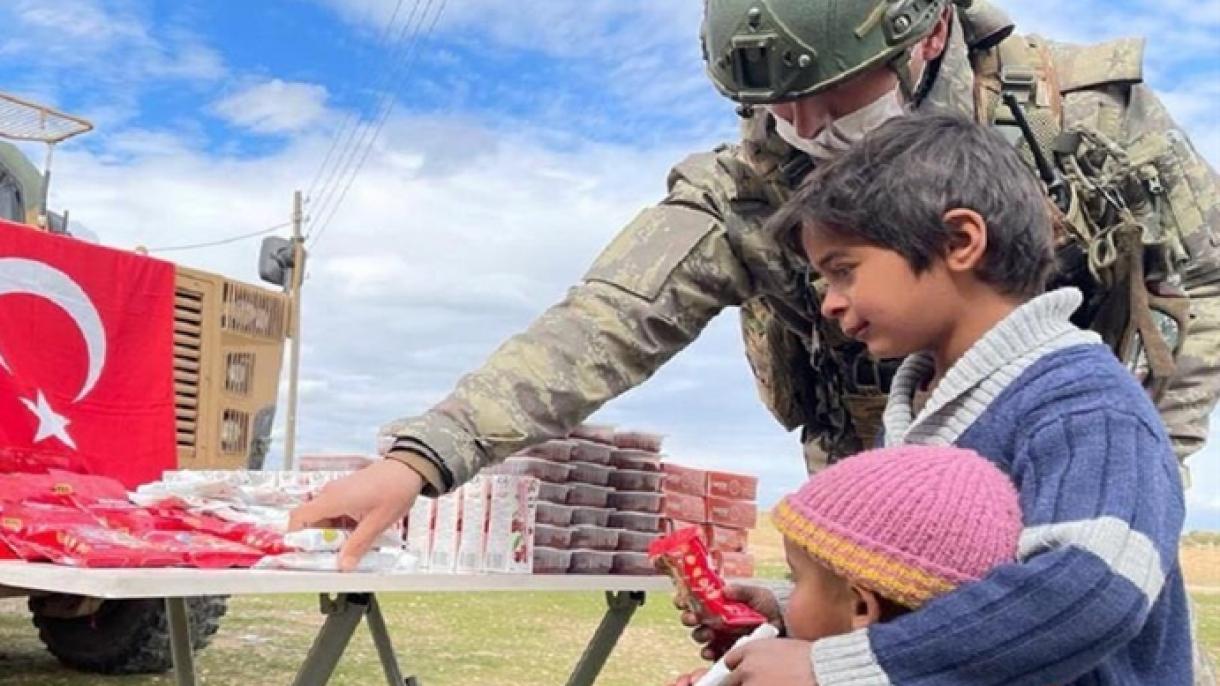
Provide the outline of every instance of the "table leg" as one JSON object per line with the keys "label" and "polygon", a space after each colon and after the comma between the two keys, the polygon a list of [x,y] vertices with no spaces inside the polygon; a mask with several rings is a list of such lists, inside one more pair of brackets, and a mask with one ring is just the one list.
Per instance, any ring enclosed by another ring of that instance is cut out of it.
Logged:
{"label": "table leg", "polygon": [[170,647],[177,686],[195,686],[197,681],[193,658],[192,642],[185,598],[179,597],[165,598],[165,602],[170,638]]}
{"label": "table leg", "polygon": [[323,593],[320,597],[320,609],[326,618],[294,680],[294,686],[324,686],[330,679],[356,628],[367,610],[370,595],[366,594],[340,594],[333,598]]}
{"label": "table leg", "polygon": [[376,597],[370,595],[370,599],[367,612],[368,626],[379,656],[387,682],[391,686],[417,686],[417,680],[412,676],[404,679],[401,672],[387,628]]}
{"label": "table leg", "polygon": [[592,686],[622,633],[637,608],[645,603],[645,593],[634,591],[606,592],[607,610],[602,620],[569,678],[566,686]]}

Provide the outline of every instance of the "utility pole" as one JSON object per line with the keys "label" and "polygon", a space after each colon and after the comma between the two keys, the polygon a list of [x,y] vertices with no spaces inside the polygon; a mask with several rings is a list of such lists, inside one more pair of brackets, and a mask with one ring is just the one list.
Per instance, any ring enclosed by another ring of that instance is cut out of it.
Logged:
{"label": "utility pole", "polygon": [[303,280],[305,261],[305,248],[302,233],[303,216],[301,191],[294,191],[292,221],[292,245],[293,249],[290,288],[290,304],[291,320],[290,324],[291,352],[284,461],[284,468],[290,470],[294,468],[295,452],[300,350],[301,289]]}

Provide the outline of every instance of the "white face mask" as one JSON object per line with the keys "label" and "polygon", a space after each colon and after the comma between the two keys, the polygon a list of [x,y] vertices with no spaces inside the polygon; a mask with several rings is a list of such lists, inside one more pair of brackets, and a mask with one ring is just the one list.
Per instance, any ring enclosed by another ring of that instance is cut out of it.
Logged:
{"label": "white face mask", "polygon": [[[910,108],[903,102],[901,93],[896,90],[884,94],[864,107],[834,120],[811,138],[800,137],[792,123],[771,112],[776,121],[776,133],[791,146],[808,154],[816,160],[825,161],[835,158],[852,147],[867,134],[889,120],[907,114]],[[924,70],[921,64],[920,73],[913,82],[919,84]]]}
{"label": "white face mask", "polygon": [[905,115],[908,109],[901,103],[897,92],[889,92],[864,107],[832,121],[812,138],[806,138],[799,135],[792,124],[779,116],[775,116],[777,134],[791,146],[808,154],[816,160],[825,161],[836,157],[851,148],[868,133],[890,119]]}

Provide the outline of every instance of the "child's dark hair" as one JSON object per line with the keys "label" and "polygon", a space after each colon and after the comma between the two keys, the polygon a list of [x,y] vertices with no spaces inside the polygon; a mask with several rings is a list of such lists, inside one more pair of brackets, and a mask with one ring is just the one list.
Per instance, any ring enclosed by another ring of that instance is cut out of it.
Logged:
{"label": "child's dark hair", "polygon": [[953,234],[942,218],[946,212],[959,207],[979,213],[987,225],[987,249],[975,274],[1005,294],[1031,297],[1041,292],[1054,264],[1052,208],[1039,181],[1014,148],[996,132],[955,114],[937,113],[902,116],[879,126],[849,151],[812,174],[772,221],[772,230],[787,231],[806,225],[900,253],[917,274],[929,268],[934,259],[947,253]]}

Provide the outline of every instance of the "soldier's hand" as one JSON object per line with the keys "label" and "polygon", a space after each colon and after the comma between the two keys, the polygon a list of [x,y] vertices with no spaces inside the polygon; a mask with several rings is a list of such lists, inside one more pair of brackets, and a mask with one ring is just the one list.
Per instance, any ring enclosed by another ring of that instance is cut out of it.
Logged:
{"label": "soldier's hand", "polygon": [[[677,608],[683,611],[679,619],[683,625],[692,628],[691,636],[694,641],[702,646],[700,655],[706,660],[713,661],[717,659],[730,649],[737,639],[751,632],[751,629],[727,630],[713,619],[700,617],[686,605],[682,596],[675,594],[674,603]],[[743,602],[764,616],[773,624],[780,625],[782,621],[782,609],[774,593],[766,588],[740,584],[732,584],[726,587],[725,596],[729,599]]]}
{"label": "soldier's hand", "polygon": [[341,517],[348,517],[357,521],[358,525],[339,553],[339,570],[352,571],[378,535],[404,518],[424,485],[424,480],[417,472],[406,465],[393,459],[383,459],[348,476],[327,484],[316,498],[291,511],[288,530],[292,531],[313,525],[319,525]]}
{"label": "soldier's hand", "polygon": [[818,686],[810,657],[813,643],[805,641],[775,638],[757,640],[733,650],[725,657],[725,665],[732,670],[725,686],[770,686],[783,683],[787,686]]}

